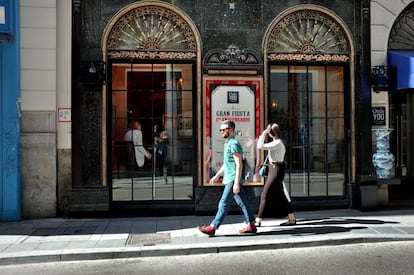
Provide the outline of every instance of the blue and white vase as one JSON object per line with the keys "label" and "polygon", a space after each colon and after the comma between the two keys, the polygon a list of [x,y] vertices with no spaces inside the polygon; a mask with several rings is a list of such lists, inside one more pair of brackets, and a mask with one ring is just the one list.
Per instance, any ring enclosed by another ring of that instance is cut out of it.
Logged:
{"label": "blue and white vase", "polygon": [[395,159],[394,155],[390,151],[390,135],[393,129],[379,128],[381,129],[374,129],[376,138],[376,153],[373,154],[372,161],[374,166],[376,170],[377,176],[379,178],[391,178],[392,170],[394,166]]}

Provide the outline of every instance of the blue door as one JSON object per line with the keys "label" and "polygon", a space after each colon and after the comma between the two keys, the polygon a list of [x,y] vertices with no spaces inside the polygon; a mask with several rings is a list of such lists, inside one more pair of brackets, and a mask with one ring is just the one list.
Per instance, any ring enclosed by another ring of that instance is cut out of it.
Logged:
{"label": "blue door", "polygon": [[18,14],[19,1],[10,1],[9,5],[11,18],[8,23],[12,25],[12,39],[0,42],[0,139],[0,161],[1,165],[0,174],[0,221],[16,221],[21,219],[21,195],[20,172],[20,145],[19,141],[20,131],[20,54],[20,48],[18,20]]}

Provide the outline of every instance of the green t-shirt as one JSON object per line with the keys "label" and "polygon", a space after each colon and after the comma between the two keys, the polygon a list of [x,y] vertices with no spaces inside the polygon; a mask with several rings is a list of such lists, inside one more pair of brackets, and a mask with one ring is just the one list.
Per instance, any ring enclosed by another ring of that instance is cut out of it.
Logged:
{"label": "green t-shirt", "polygon": [[[226,140],[226,141],[224,145],[224,166],[225,170],[224,171],[223,184],[231,183],[234,182],[236,174],[236,164],[235,160],[233,156],[234,153],[239,153],[242,157],[243,155],[243,151],[242,147],[239,142],[235,137],[231,137]],[[244,179],[243,175],[241,175],[240,183],[244,183]]]}

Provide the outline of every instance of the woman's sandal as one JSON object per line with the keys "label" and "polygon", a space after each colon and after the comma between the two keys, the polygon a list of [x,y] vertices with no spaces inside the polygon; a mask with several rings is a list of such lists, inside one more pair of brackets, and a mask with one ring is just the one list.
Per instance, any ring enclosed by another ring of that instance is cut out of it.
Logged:
{"label": "woman's sandal", "polygon": [[260,227],[262,222],[262,219],[257,217],[255,219],[255,225],[256,227]]}
{"label": "woman's sandal", "polygon": [[284,222],[279,225],[281,226],[292,226],[296,225],[296,220],[289,220],[286,222]]}

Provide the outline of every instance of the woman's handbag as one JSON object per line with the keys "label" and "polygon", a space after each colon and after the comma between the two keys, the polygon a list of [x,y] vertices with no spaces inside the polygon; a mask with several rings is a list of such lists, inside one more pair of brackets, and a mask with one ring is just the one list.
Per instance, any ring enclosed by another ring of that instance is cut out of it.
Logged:
{"label": "woman's handbag", "polygon": [[269,170],[268,163],[268,154],[263,164],[262,166],[261,164],[259,171],[259,175],[263,177],[267,177],[268,175],[268,168]]}

